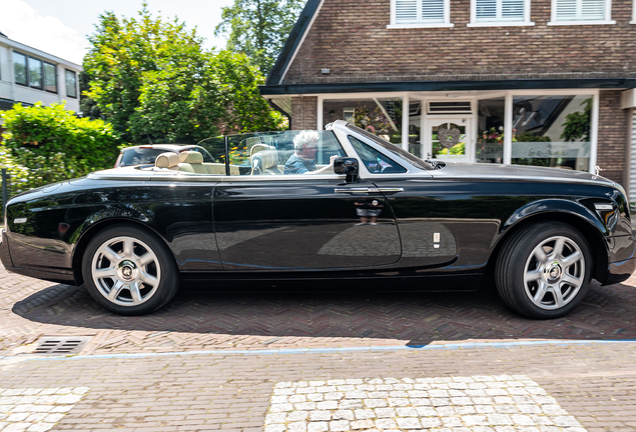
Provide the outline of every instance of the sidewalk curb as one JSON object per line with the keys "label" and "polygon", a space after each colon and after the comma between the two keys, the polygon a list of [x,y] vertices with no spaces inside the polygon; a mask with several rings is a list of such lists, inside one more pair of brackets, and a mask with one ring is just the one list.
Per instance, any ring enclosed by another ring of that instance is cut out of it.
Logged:
{"label": "sidewalk curb", "polygon": [[528,341],[506,342],[458,343],[450,343],[434,345],[412,345],[356,347],[322,348],[277,349],[267,350],[216,350],[151,353],[109,354],[50,357],[4,356],[0,356],[0,363],[5,362],[68,360],[106,359],[129,359],[153,357],[200,355],[220,354],[227,355],[277,355],[300,354],[325,354],[379,351],[416,351],[495,348],[508,348],[532,346],[557,346],[580,345],[598,345],[632,343],[636,343],[636,338],[627,340],[601,340],[597,341],[583,340],[559,341]]}

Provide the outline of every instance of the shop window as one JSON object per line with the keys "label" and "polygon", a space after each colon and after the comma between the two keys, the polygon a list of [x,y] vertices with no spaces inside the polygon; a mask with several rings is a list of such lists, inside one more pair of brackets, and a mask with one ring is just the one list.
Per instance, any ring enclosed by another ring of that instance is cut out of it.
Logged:
{"label": "shop window", "polygon": [[514,96],[513,101],[513,123],[511,160],[513,164],[555,167],[585,171],[589,171],[591,141],[590,137],[593,96],[589,95],[578,95],[576,96]]}
{"label": "shop window", "polygon": [[388,28],[421,27],[450,27],[454,25],[450,23],[450,0],[391,0],[391,24]]}
{"label": "shop window", "polygon": [[504,97],[488,99],[478,101],[477,134],[475,153],[475,161],[481,163],[503,163],[504,131],[505,101]]}
{"label": "shop window", "polygon": [[616,22],[611,20],[611,0],[552,0],[552,16],[549,25],[568,24],[613,24]]}
{"label": "shop window", "polygon": [[77,98],[77,84],[76,73],[67,69],[65,71],[66,89],[66,93],[68,97]]}
{"label": "shop window", "polygon": [[41,60],[29,56],[28,61],[28,76],[29,86],[38,89],[42,89],[42,78],[43,74],[42,69],[43,69]]}
{"label": "shop window", "polygon": [[26,55],[14,51],[13,54],[14,71],[15,83],[17,84],[24,85],[24,86],[28,85],[27,78],[27,59]]}
{"label": "shop window", "polygon": [[530,21],[530,2],[527,0],[471,0],[471,25],[475,26],[484,25],[491,25],[495,26],[508,25],[534,25]]}

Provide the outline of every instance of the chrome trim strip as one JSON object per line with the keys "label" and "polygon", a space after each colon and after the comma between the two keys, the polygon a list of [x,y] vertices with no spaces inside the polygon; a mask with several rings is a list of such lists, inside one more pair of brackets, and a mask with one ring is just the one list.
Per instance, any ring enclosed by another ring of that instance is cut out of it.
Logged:
{"label": "chrome trim strip", "polygon": [[614,206],[610,204],[600,204],[596,203],[595,206],[596,210],[613,210],[614,208]]}
{"label": "chrome trim strip", "polygon": [[27,218],[16,218],[15,220],[14,218],[14,223],[17,224],[22,224],[27,222]]}
{"label": "chrome trim strip", "polygon": [[351,188],[336,188],[335,187],[334,192],[339,193],[369,193],[378,192],[378,188],[357,188],[353,187]]}

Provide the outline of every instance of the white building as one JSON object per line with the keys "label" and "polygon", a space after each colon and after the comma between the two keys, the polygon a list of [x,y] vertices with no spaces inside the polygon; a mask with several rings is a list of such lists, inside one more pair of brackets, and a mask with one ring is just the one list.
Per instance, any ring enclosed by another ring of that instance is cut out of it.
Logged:
{"label": "white building", "polygon": [[11,109],[14,103],[21,102],[26,105],[30,105],[41,101],[45,106],[60,101],[66,101],[66,109],[79,112],[79,73],[83,70],[81,66],[10,39],[0,31],[0,111]]}

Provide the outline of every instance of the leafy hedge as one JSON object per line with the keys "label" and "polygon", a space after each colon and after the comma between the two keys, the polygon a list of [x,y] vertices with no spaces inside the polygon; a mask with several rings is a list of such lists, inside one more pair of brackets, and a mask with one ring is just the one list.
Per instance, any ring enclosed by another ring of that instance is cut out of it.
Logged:
{"label": "leafy hedge", "polygon": [[12,193],[16,193],[53,182],[60,181],[85,175],[95,170],[112,167],[118,152],[117,146],[119,142],[117,134],[113,130],[111,125],[103,121],[77,117],[74,112],[66,110],[63,103],[55,104],[49,107],[37,103],[29,108],[17,103],[11,110],[3,112],[4,126],[8,131],[2,135],[4,140],[0,146],[0,164],[9,170],[12,176]]}

